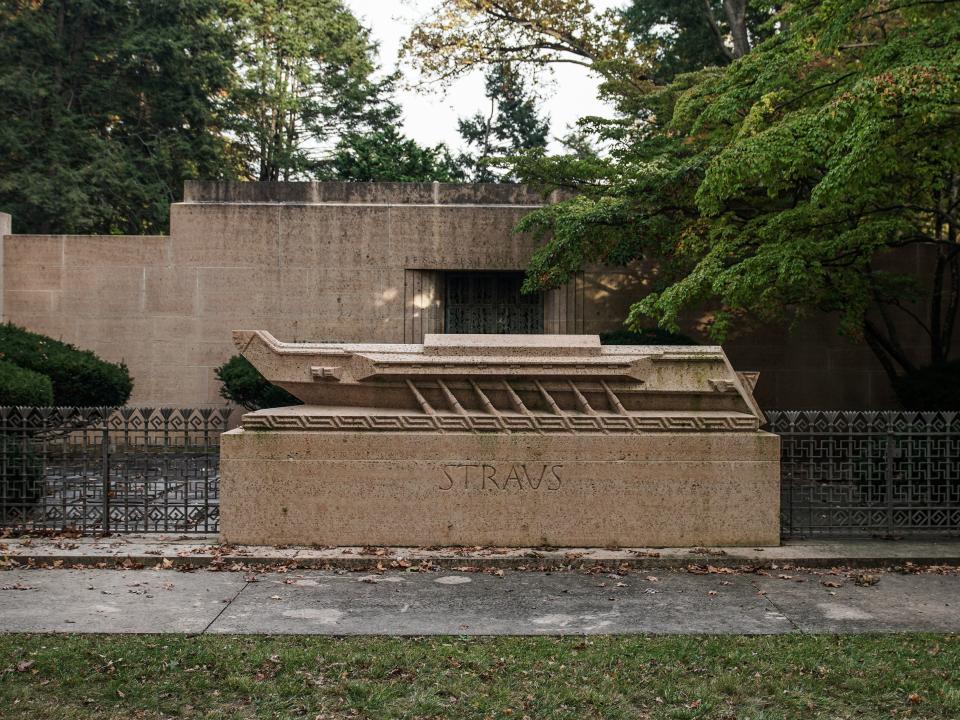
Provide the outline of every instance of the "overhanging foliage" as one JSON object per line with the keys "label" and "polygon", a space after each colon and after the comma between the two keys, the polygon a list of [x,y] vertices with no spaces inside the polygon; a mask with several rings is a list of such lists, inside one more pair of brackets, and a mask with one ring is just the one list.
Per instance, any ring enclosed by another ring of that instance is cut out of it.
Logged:
{"label": "overhanging foliage", "polygon": [[[818,310],[839,314],[843,333],[868,342],[892,379],[949,358],[960,297],[960,247],[957,236],[960,205],[960,7],[957,2],[903,3],[872,0],[803,1],[774,18],[778,32],[732,65],[681,75],[671,84],[617,96],[618,106],[636,111],[615,121],[593,123],[615,146],[610,158],[577,163],[565,158],[519,160],[520,175],[547,188],[569,188],[579,196],[528,215],[518,229],[542,235],[547,242],[533,259],[526,287],[530,290],[559,286],[586,263],[647,261],[656,265],[655,291],[633,307],[627,323],[635,327],[652,317],[664,328],[676,330],[683,312],[711,308],[710,335],[721,341],[733,328],[761,322],[789,322]],[[910,326],[925,338],[926,351],[919,356],[902,337]],[[913,249],[921,256],[908,263],[902,259]]]}

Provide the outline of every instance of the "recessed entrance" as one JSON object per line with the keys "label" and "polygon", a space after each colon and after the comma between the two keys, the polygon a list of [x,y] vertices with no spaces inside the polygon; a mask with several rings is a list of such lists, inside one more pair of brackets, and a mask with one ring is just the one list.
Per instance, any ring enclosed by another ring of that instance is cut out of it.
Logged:
{"label": "recessed entrance", "polygon": [[444,331],[449,333],[492,334],[540,334],[544,332],[543,296],[539,294],[524,294],[520,291],[524,278],[524,272],[502,272],[477,271],[473,272],[445,272]]}

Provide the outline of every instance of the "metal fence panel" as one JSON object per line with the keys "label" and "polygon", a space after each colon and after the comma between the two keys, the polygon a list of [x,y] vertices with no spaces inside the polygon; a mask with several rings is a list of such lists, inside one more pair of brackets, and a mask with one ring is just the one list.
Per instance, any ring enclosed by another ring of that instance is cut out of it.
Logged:
{"label": "metal fence panel", "polygon": [[0,407],[0,525],[17,530],[76,530],[87,533],[128,532],[211,533],[218,530],[219,441],[231,411],[225,408],[189,409],[155,408],[24,408]]}
{"label": "metal fence panel", "polygon": [[782,532],[785,537],[848,536],[944,536],[960,534],[960,412],[838,411],[768,411],[769,430],[781,436],[781,508]]}
{"label": "metal fence panel", "polygon": [[[219,435],[226,430],[230,409],[110,408],[0,408],[0,526],[20,530],[76,530],[87,533],[118,532],[216,533],[219,519]],[[768,411],[769,430],[781,435],[781,505],[783,536],[790,538],[829,536],[943,536],[960,534],[960,412]]]}

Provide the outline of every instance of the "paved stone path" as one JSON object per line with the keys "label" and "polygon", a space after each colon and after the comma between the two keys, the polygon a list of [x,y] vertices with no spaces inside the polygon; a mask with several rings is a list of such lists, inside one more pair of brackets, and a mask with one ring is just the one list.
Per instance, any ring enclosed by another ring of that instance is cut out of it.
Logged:
{"label": "paved stone path", "polygon": [[39,537],[0,538],[0,569],[8,559],[14,565],[63,563],[67,567],[78,565],[112,565],[128,560],[151,566],[163,558],[178,564],[200,566],[216,560],[229,566],[234,563],[269,565],[294,562],[300,567],[319,569],[356,569],[403,558],[415,564],[423,561],[450,568],[466,565],[504,568],[535,565],[557,566],[605,564],[615,567],[625,564],[631,567],[685,567],[692,562],[732,565],[791,565],[799,567],[828,567],[841,566],[880,567],[911,562],[917,565],[960,565],[960,540],[942,539],[934,541],[832,540],[793,540],[774,547],[658,548],[410,548],[221,546],[216,535],[170,536],[154,534],[121,534],[105,538]]}
{"label": "paved stone path", "polygon": [[699,575],[677,570],[637,571],[625,575],[504,571],[502,576],[490,573],[389,571],[381,574],[321,571],[251,574],[229,572],[133,570],[13,570],[0,573],[0,632],[211,633],[299,633],[344,635],[676,633],[849,633],[903,631],[960,632],[960,575],[880,573],[875,585],[859,586],[851,575],[771,570],[769,576],[724,572]]}

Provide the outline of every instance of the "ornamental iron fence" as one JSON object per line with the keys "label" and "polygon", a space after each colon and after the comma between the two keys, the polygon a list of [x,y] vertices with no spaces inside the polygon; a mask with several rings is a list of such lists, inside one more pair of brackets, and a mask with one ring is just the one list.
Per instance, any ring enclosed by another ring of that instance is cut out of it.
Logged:
{"label": "ornamental iron fence", "polygon": [[960,412],[840,411],[767,411],[768,430],[781,436],[781,531],[786,538],[872,536],[893,538],[960,535]]}
{"label": "ornamental iron fence", "polygon": [[[0,526],[13,531],[70,530],[91,534],[117,532],[216,533],[219,520],[219,448],[221,432],[226,431],[230,409],[110,408],[0,408]],[[960,535],[960,412],[767,411],[768,430],[781,436],[781,517],[784,538],[864,536],[903,537]]]}
{"label": "ornamental iron fence", "polygon": [[226,430],[230,409],[114,408],[32,408],[0,407],[0,525],[13,531],[72,530],[84,533],[136,532],[211,533],[218,530],[219,441],[221,433]]}

